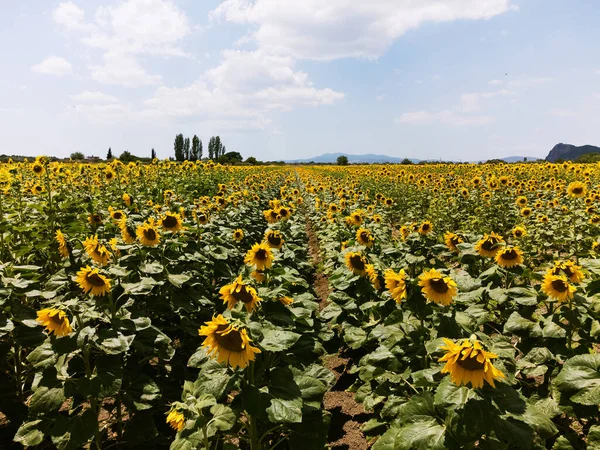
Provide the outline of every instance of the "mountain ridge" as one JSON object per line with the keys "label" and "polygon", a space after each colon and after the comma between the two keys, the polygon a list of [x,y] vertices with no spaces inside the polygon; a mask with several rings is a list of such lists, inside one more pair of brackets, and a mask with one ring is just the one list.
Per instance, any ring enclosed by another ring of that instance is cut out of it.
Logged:
{"label": "mountain ridge", "polygon": [[[336,163],[339,156],[347,156],[349,164],[355,164],[366,163],[370,164],[377,163],[400,163],[406,159],[408,159],[415,164],[424,161],[436,161],[434,160],[422,160],[413,158],[395,157],[386,155],[369,153],[365,154],[350,154],[339,152],[327,153],[308,158],[283,161],[286,163],[296,164],[309,163]],[[540,158],[533,157],[513,156],[508,156],[510,157],[498,158],[506,162],[516,162],[523,161],[525,157],[530,161],[540,160]],[[481,161],[472,161],[476,163]]]}
{"label": "mountain ridge", "polygon": [[600,147],[595,146],[591,145],[587,145],[577,146],[570,144],[559,143],[552,148],[547,156],[545,160],[550,162],[554,162],[560,159],[574,161],[581,156],[590,153],[600,153]]}

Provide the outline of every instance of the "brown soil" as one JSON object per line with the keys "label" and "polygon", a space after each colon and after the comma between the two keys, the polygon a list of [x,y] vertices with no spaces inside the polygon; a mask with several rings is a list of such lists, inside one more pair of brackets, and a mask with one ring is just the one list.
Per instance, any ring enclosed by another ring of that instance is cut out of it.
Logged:
{"label": "brown soil", "polygon": [[[306,231],[308,239],[308,252],[315,268],[316,268],[322,263],[323,259],[320,251],[318,239],[314,231],[310,222],[307,217],[306,222]],[[315,273],[315,279],[313,285],[315,291],[319,299],[319,309],[320,311],[324,309],[328,302],[328,297],[331,292],[327,277],[318,271]]]}

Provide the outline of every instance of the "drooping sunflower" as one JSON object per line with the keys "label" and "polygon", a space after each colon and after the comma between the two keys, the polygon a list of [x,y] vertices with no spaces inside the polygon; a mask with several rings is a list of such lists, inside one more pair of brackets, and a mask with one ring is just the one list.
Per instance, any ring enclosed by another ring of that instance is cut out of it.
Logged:
{"label": "drooping sunflower", "polygon": [[578,181],[574,181],[569,184],[567,188],[567,192],[571,197],[578,198],[584,197],[586,193],[586,185]]}
{"label": "drooping sunflower", "polygon": [[472,388],[482,388],[485,381],[493,387],[495,387],[495,380],[500,380],[505,378],[503,372],[493,366],[491,360],[496,359],[498,355],[485,351],[481,343],[475,339],[465,339],[456,343],[449,339],[444,338],[444,344],[439,348],[447,353],[439,358],[439,362],[446,362],[440,373],[450,373],[451,380],[455,385],[460,386],[470,384]]}
{"label": "drooping sunflower", "polygon": [[493,232],[489,234],[484,234],[483,238],[478,241],[475,246],[475,250],[482,256],[491,257],[495,257],[496,253],[500,250],[500,244],[504,242],[504,239],[500,236]]}
{"label": "drooping sunflower", "polygon": [[248,313],[253,312],[262,299],[258,297],[257,291],[252,287],[243,282],[242,275],[239,275],[237,279],[230,284],[228,284],[222,287],[219,292],[225,304],[226,302],[228,309],[233,309],[238,302],[242,302],[244,305]]}
{"label": "drooping sunflower", "polygon": [[250,276],[254,279],[259,283],[261,283],[265,280],[266,276],[264,272],[264,271],[259,270],[255,270],[251,272]]}
{"label": "drooping sunflower", "polygon": [[264,241],[272,248],[281,249],[284,243],[284,240],[282,236],[280,231],[270,229],[265,232]]}
{"label": "drooping sunflower", "polygon": [[175,431],[182,431],[185,426],[185,416],[180,412],[176,409],[171,409],[168,414],[166,419],[166,423],[170,425]]}
{"label": "drooping sunflower", "polygon": [[61,230],[57,230],[55,236],[56,239],[59,245],[59,253],[60,253],[62,257],[67,258],[70,256],[70,246]]}
{"label": "drooping sunflower", "polygon": [[364,276],[366,273],[367,265],[367,261],[365,257],[359,252],[348,252],[345,256],[345,261],[348,268],[351,271],[356,275]]}
{"label": "drooping sunflower", "polygon": [[88,216],[88,220],[89,224],[93,226],[97,226],[101,224],[102,222],[102,217],[100,214],[96,213],[97,214],[89,214]]}
{"label": "drooping sunflower", "polygon": [[248,366],[249,362],[255,360],[255,353],[260,353],[261,350],[249,344],[252,342],[248,335],[246,329],[240,327],[236,324],[231,324],[222,315],[218,315],[199,329],[199,336],[207,336],[201,346],[207,347],[207,352],[211,357],[216,358],[219,363],[224,363],[235,368],[239,367],[244,368]]}
{"label": "drooping sunflower", "polygon": [[37,320],[41,325],[45,326],[48,333],[52,333],[56,336],[67,336],[72,330],[69,320],[65,312],[61,310],[52,308],[45,308],[37,312]]}
{"label": "drooping sunflower", "polygon": [[110,259],[111,254],[106,247],[99,242],[97,235],[94,235],[87,238],[83,243],[86,252],[93,260],[101,265],[107,265]]}
{"label": "drooping sunflower", "polygon": [[160,235],[158,230],[153,220],[151,218],[149,221],[139,226],[136,231],[136,234],[142,244],[146,246],[154,247],[160,243]]}
{"label": "drooping sunflower", "polygon": [[169,231],[176,232],[182,229],[182,222],[180,214],[176,213],[168,212],[160,219],[160,224],[164,230]]}
{"label": "drooping sunflower", "polygon": [[356,240],[358,243],[367,247],[371,247],[372,246],[374,242],[374,238],[370,231],[368,229],[364,228],[359,228],[356,233]]}
{"label": "drooping sunflower", "polygon": [[375,290],[380,291],[382,288],[385,282],[385,280],[380,276],[378,272],[372,264],[367,264],[366,269],[366,274],[368,277]]}
{"label": "drooping sunflower", "polygon": [[562,271],[566,277],[573,283],[581,283],[585,276],[582,270],[582,266],[577,265],[572,261],[555,261],[555,266],[549,271],[554,275],[560,275]]}
{"label": "drooping sunflower", "polygon": [[392,297],[397,303],[401,303],[402,299],[405,299],[407,296],[406,275],[404,269],[402,269],[397,273],[392,269],[387,269],[384,274],[385,284],[386,289],[389,291]]}
{"label": "drooping sunflower", "polygon": [[122,240],[127,244],[131,244],[135,242],[136,238],[136,231],[134,227],[128,223],[126,218],[124,216],[118,223],[119,228],[121,232]]}
{"label": "drooping sunflower", "polygon": [[244,261],[248,266],[254,266],[258,270],[262,270],[269,269],[272,265],[274,258],[270,246],[266,243],[257,243],[253,245],[246,255]]}
{"label": "drooping sunflower", "polygon": [[464,239],[460,236],[459,235],[452,232],[446,232],[444,236],[444,240],[447,247],[450,251],[454,252],[459,253],[459,249],[458,249],[457,245],[464,242]]}
{"label": "drooping sunflower", "polygon": [[233,238],[234,240],[239,242],[240,241],[244,238],[244,235],[243,230],[239,229],[236,229],[233,233]]}
{"label": "drooping sunflower", "polygon": [[95,296],[103,296],[110,292],[111,287],[110,280],[103,275],[99,273],[99,269],[86,266],[78,271],[76,280],[79,286],[83,289],[84,293],[90,293]]}
{"label": "drooping sunflower", "polygon": [[592,243],[591,251],[595,253],[600,253],[600,242],[596,241]]}
{"label": "drooping sunflower", "polygon": [[293,299],[291,297],[287,296],[283,296],[283,297],[278,298],[278,301],[284,305],[287,306],[291,305],[293,303]]}
{"label": "drooping sunflower", "polygon": [[450,305],[457,294],[457,284],[450,276],[444,276],[435,269],[430,269],[419,276],[419,285],[423,294],[426,298],[429,301],[446,306]]}
{"label": "drooping sunflower", "polygon": [[498,265],[503,268],[512,268],[517,266],[523,263],[523,254],[521,250],[517,247],[513,247],[507,246],[500,250],[495,256],[495,260]]}
{"label": "drooping sunflower", "polygon": [[521,238],[527,235],[527,233],[526,229],[522,226],[515,226],[512,231],[513,236],[516,238]]}
{"label": "drooping sunflower", "polygon": [[576,288],[568,282],[566,275],[555,275],[549,270],[544,277],[541,289],[546,295],[559,301],[560,302],[564,302],[573,298]]}

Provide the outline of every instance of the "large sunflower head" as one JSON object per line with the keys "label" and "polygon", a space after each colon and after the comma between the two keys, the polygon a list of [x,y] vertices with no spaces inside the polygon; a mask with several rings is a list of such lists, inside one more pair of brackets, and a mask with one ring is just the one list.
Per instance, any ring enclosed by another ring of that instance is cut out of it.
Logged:
{"label": "large sunflower head", "polygon": [[451,232],[446,232],[444,236],[444,240],[447,247],[450,251],[454,252],[459,253],[459,249],[458,249],[457,245],[464,242],[464,239],[459,235],[455,233]]}
{"label": "large sunflower head", "polygon": [[153,221],[152,220],[139,226],[136,231],[136,234],[142,244],[146,246],[154,247],[160,243],[160,235],[158,230]]}
{"label": "large sunflower head", "polygon": [[246,308],[247,312],[250,313],[254,310],[261,300],[258,295],[256,290],[242,281],[242,275],[239,275],[237,279],[233,283],[223,286],[219,291],[224,303],[227,303],[228,309],[233,309],[238,302],[242,302]]}
{"label": "large sunflower head", "polygon": [[495,258],[496,262],[500,267],[505,268],[512,268],[517,266],[523,263],[523,254],[518,247],[511,247],[507,246],[502,249],[496,254]]}
{"label": "large sunflower head", "polygon": [[105,246],[100,243],[96,235],[86,238],[83,244],[87,254],[91,258],[96,262],[101,265],[107,265],[110,259],[111,254]]}
{"label": "large sunflower head", "polygon": [[281,249],[284,243],[284,240],[282,236],[280,231],[270,229],[265,232],[264,241],[272,248]]}
{"label": "large sunflower head", "polygon": [[484,234],[484,237],[477,242],[475,246],[476,251],[482,256],[491,257],[495,257],[496,253],[500,250],[500,244],[504,242],[504,239],[500,236],[493,232],[489,234]]}
{"label": "large sunflower head", "polygon": [[182,220],[180,214],[176,213],[169,212],[164,215],[160,221],[160,224],[164,230],[169,231],[175,232],[179,231],[182,227]]}
{"label": "large sunflower head", "polygon": [[574,286],[570,284],[566,276],[564,275],[554,275],[551,270],[545,274],[541,289],[546,295],[559,301],[560,302],[564,302],[572,299],[576,290]]}
{"label": "large sunflower head", "polygon": [[441,373],[450,373],[452,382],[458,386],[470,384],[472,388],[482,388],[485,381],[493,387],[495,387],[495,380],[500,380],[505,378],[503,372],[493,366],[491,360],[498,357],[496,354],[485,351],[481,343],[475,339],[464,339],[456,343],[449,339],[444,338],[444,344],[439,348],[446,353],[438,360],[447,364],[442,368]]}
{"label": "large sunflower head", "polygon": [[65,312],[61,310],[52,308],[45,308],[37,312],[37,321],[42,325],[46,327],[46,331],[57,336],[67,336],[72,330],[72,328]]}
{"label": "large sunflower head", "polygon": [[402,269],[397,273],[392,269],[387,269],[384,274],[385,286],[388,291],[392,297],[397,303],[401,303],[402,299],[406,299],[407,295],[406,275],[404,269]]}
{"label": "large sunflower head", "polygon": [[356,275],[364,276],[366,274],[367,266],[367,261],[365,257],[359,252],[348,252],[345,256],[345,261],[348,268],[351,271]]}
{"label": "large sunflower head", "polygon": [[574,181],[576,182],[572,182],[568,185],[567,192],[571,197],[578,198],[584,197],[586,193],[586,185],[578,181]]}
{"label": "large sunflower head", "polygon": [[582,266],[577,265],[572,261],[556,261],[554,266],[551,270],[552,275],[560,275],[561,271],[571,282],[576,283],[581,283],[585,276],[582,270]]}
{"label": "large sunflower head", "polygon": [[435,269],[430,269],[419,276],[419,285],[423,294],[426,298],[429,301],[446,306],[451,304],[458,291],[456,283],[453,279],[447,276],[444,276]]}
{"label": "large sunflower head", "polygon": [[273,254],[269,245],[263,242],[264,243],[257,243],[253,245],[246,255],[244,261],[248,266],[254,266],[258,270],[262,270],[269,269],[272,265],[274,259]]}
{"label": "large sunflower head", "polygon": [[103,296],[110,292],[111,287],[110,282],[104,275],[100,274],[98,269],[88,266],[78,271],[76,281],[86,294],[91,292],[92,295],[97,296]]}
{"label": "large sunflower head", "polygon": [[236,324],[231,324],[221,315],[219,315],[199,329],[199,336],[206,336],[202,346],[207,348],[207,352],[211,357],[216,358],[219,363],[224,363],[235,368],[239,367],[244,368],[248,366],[249,362],[255,360],[255,353],[260,353],[259,349],[250,345],[251,341],[245,329],[240,327]]}
{"label": "large sunflower head", "polygon": [[372,246],[374,242],[374,238],[372,234],[368,229],[364,228],[359,228],[356,233],[356,240],[358,243],[367,247],[371,247]]}

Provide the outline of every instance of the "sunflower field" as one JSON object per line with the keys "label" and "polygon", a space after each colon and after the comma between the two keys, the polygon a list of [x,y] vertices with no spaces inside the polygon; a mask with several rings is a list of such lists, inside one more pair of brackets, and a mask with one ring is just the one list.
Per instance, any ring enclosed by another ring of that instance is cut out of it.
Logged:
{"label": "sunflower field", "polygon": [[42,156],[33,161],[0,163],[0,448],[79,449],[320,449],[327,448],[368,449],[600,449],[600,240],[600,166],[571,164],[316,166],[222,166],[207,162],[97,163],[53,162]]}

